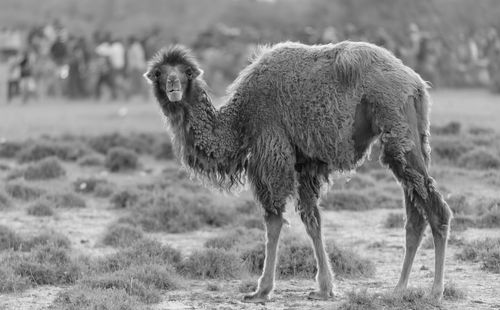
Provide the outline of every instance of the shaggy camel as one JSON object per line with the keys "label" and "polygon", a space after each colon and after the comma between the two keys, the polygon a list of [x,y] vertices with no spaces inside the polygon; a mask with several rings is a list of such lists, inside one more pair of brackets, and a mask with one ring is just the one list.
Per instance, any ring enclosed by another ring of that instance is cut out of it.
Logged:
{"label": "shaggy camel", "polygon": [[381,162],[389,167],[402,185],[406,210],[406,249],[402,271],[396,290],[406,289],[413,261],[427,222],[431,225],[435,248],[435,272],[432,294],[437,299],[442,298],[445,254],[451,212],[428,172],[430,157],[429,134],[429,100],[426,83],[411,69],[385,49],[366,43],[344,42],[336,44],[309,46],[298,43],[286,42],[262,48],[229,88],[226,104],[217,111],[212,104],[201,76],[202,71],[189,50],[178,45],[161,50],[150,62],[145,76],[151,84],[157,100],[170,126],[174,148],[184,165],[196,175],[209,180],[219,188],[229,190],[249,181],[255,197],[265,211],[266,237],[266,259],[256,292],[243,298],[248,302],[265,302],[273,289],[278,242],[284,220],[283,215],[287,198],[298,197],[297,209],[312,241],[316,260],[319,291],[309,293],[309,299],[327,299],[333,296],[333,276],[323,240],[318,202],[321,187],[333,171],[350,171],[359,166],[367,155],[374,140],[379,139],[383,148]]}

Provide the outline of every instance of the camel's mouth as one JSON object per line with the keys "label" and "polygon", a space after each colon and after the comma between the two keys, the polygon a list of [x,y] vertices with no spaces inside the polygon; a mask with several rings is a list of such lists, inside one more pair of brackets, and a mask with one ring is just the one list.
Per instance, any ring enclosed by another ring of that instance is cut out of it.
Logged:
{"label": "camel's mouth", "polygon": [[167,91],[167,96],[170,101],[172,102],[176,102],[181,100],[182,98],[182,91],[180,90],[174,89]]}

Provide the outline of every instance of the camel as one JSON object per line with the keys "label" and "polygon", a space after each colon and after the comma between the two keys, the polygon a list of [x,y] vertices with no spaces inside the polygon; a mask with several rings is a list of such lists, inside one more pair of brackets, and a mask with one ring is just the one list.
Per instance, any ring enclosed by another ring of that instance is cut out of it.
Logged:
{"label": "camel", "polygon": [[256,200],[263,209],[266,231],[265,264],[255,292],[242,298],[247,302],[267,302],[274,287],[276,261],[280,232],[285,220],[283,216],[288,198],[295,198],[296,206],[313,246],[317,267],[316,281],[320,289],[309,293],[308,298],[325,300],[333,297],[333,275],[322,237],[321,214],[318,205],[321,187],[335,171],[351,171],[358,167],[368,155],[372,143],[378,139],[382,145],[381,163],[389,167],[403,188],[406,213],[406,249],[401,274],[395,290],[400,291],[406,288],[416,252],[428,221],[432,231],[435,247],[435,272],[431,295],[437,299],[442,298],[445,256],[451,212],[428,172],[430,159],[429,130],[430,100],[426,84],[419,75],[386,50],[368,43],[346,41],[334,44],[308,46],[300,43],[287,42],[260,48],[249,64],[228,88],[225,104],[219,110],[214,107],[208,94],[199,64],[189,49],[178,45],[162,49],[150,60],[145,77],[150,83],[155,96],[170,128],[174,149],[184,166],[201,179],[207,180],[219,189],[230,191],[248,182]]}

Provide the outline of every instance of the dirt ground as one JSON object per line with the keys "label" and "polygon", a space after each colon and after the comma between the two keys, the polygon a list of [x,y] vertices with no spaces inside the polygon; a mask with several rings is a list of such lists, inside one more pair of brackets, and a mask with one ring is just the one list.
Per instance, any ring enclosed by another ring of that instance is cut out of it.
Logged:
{"label": "dirt ground", "polygon": [[[398,279],[404,253],[404,228],[388,229],[383,224],[389,213],[404,211],[400,210],[378,209],[360,212],[348,211],[323,211],[325,240],[332,240],[342,247],[353,250],[374,263],[377,271],[372,278],[352,279],[336,279],[335,299],[327,301],[311,301],[306,298],[308,292],[315,289],[314,279],[278,280],[271,301],[264,305],[253,305],[240,302],[244,294],[238,291],[242,280],[221,281],[213,280],[187,280],[185,289],[164,293],[162,302],[151,307],[155,309],[334,309],[346,299],[346,294],[353,290],[366,289],[370,292],[388,292],[393,288]],[[7,140],[34,138],[42,134],[100,134],[105,132],[122,131],[157,132],[163,125],[156,109],[149,104],[123,104],[60,103],[36,104],[29,106],[0,106],[0,139]],[[0,225],[5,225],[19,232],[33,235],[44,229],[54,229],[70,238],[75,253],[96,257],[116,252],[114,248],[102,245],[101,238],[107,226],[118,218],[121,211],[111,208],[107,199],[89,198],[87,208],[60,210],[52,217],[34,217],[26,214],[25,204],[2,212],[0,218]],[[500,275],[482,271],[477,263],[457,261],[454,254],[460,249],[455,245],[450,245],[446,257],[446,282],[450,281],[466,291],[467,296],[464,300],[443,302],[443,309],[500,309]],[[452,120],[499,129],[500,98],[478,91],[457,91],[445,90],[434,93],[433,121],[437,123],[443,123]],[[459,193],[474,191],[479,195],[500,198],[499,188],[479,182],[481,175],[469,174],[458,168],[452,170],[438,168],[433,172],[440,177],[436,180],[452,192]],[[20,293],[0,295],[0,309],[48,309],[57,295],[65,287],[39,286]],[[170,245],[187,254],[198,248],[209,238],[223,233],[223,229],[218,228],[178,234],[152,233],[148,236]],[[410,280],[410,286],[431,289],[434,265],[434,250],[421,248],[417,254]],[[118,185],[154,177],[166,164],[149,158],[143,158],[144,168],[139,171],[110,177]],[[103,171],[84,169],[72,163],[64,163],[69,174],[62,180],[39,183],[43,187],[65,186],[76,177],[107,174]],[[283,233],[307,237],[304,228],[293,206],[289,206],[286,216],[291,224]],[[465,240],[482,239],[486,237],[500,237],[500,227],[496,229],[469,229],[456,235]],[[218,283],[218,291],[209,291],[206,286],[211,283]],[[15,166],[16,162],[9,160],[0,160],[2,165]],[[242,192],[239,197],[250,197],[249,192]],[[240,199],[237,197],[222,197],[219,199]],[[0,172],[2,183],[4,175]]]}

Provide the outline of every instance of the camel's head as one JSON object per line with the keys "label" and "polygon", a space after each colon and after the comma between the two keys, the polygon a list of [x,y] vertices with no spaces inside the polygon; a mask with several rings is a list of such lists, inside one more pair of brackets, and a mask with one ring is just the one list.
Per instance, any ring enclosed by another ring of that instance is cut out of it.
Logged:
{"label": "camel's head", "polygon": [[182,46],[176,45],[162,49],[153,57],[149,63],[148,70],[143,76],[152,84],[157,94],[166,95],[169,102],[178,102],[184,99],[192,88],[192,84],[197,78],[201,76],[202,71],[190,50]]}

